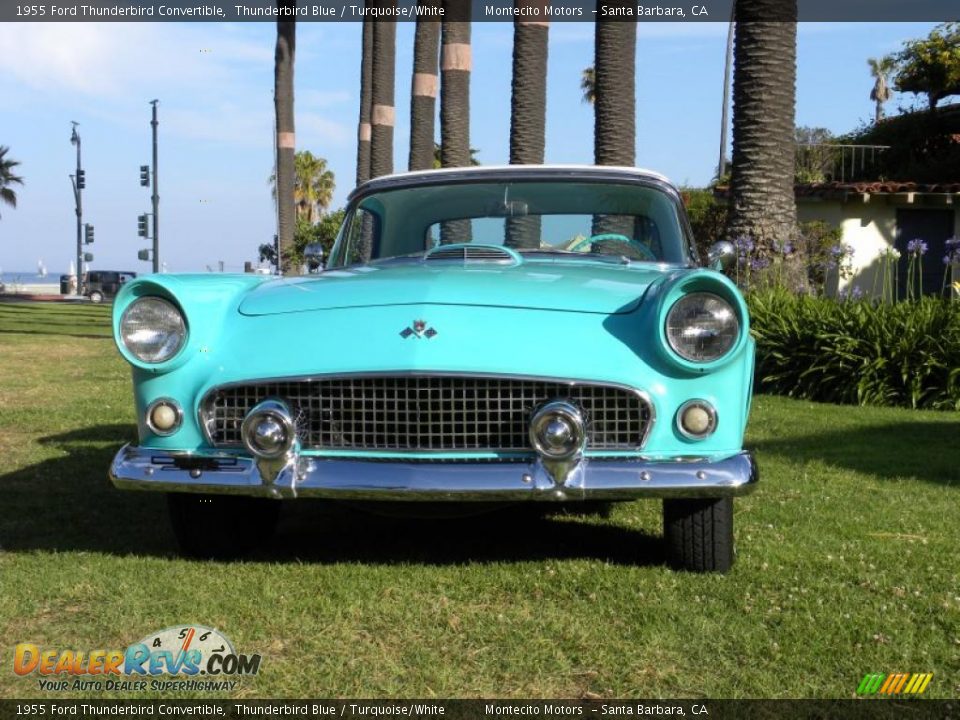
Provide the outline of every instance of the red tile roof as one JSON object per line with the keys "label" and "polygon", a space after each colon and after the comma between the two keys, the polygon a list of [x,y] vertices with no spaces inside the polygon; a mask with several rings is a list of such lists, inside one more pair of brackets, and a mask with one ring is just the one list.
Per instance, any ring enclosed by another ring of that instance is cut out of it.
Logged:
{"label": "red tile roof", "polygon": [[798,185],[794,189],[798,197],[817,196],[834,196],[852,193],[884,194],[913,192],[918,193],[960,193],[960,182],[948,183],[920,183],[909,181],[865,181],[843,183],[839,182],[817,183]]}

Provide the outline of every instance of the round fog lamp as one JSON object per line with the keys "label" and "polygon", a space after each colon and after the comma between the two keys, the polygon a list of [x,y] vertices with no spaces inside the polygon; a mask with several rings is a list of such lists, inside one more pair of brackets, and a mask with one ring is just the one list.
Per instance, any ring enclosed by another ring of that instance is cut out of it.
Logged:
{"label": "round fog lamp", "polygon": [[182,421],[182,411],[179,405],[173,400],[162,398],[151,403],[146,412],[146,422],[150,430],[156,435],[165,436],[172,434],[178,429]]}
{"label": "round fog lamp", "polygon": [[271,400],[260,402],[246,415],[241,427],[241,436],[244,444],[250,452],[259,457],[270,459],[281,457],[289,451],[295,441],[296,433],[291,414],[283,403]]}
{"label": "round fog lamp", "polygon": [[569,458],[582,451],[585,444],[585,428],[581,413],[574,405],[565,401],[553,401],[543,406],[534,413],[530,423],[529,434],[531,445],[541,455],[550,459],[564,459]]}
{"label": "round fog lamp", "polygon": [[679,430],[685,436],[691,439],[702,439],[713,433],[717,424],[717,417],[715,409],[707,401],[693,400],[686,403],[679,409],[677,417]]}

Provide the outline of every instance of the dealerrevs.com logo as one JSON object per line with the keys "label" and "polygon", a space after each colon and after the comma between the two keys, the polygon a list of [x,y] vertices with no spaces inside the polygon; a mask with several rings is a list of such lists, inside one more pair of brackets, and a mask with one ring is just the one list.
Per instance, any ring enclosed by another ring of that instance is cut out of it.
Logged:
{"label": "dealerrevs.com logo", "polygon": [[52,691],[155,691],[188,690],[233,691],[239,684],[238,676],[257,675],[262,660],[259,654],[238,654],[229,639],[217,630],[197,625],[173,626],[149,635],[124,649],[65,650],[45,648],[33,643],[20,643],[15,647],[13,668],[16,676],[38,676],[39,690]]}

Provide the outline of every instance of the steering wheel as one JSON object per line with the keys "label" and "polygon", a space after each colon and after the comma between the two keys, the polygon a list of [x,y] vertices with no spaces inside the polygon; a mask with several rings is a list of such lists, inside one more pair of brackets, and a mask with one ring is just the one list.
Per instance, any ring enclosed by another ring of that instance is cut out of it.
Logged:
{"label": "steering wheel", "polygon": [[591,236],[580,241],[569,249],[574,252],[585,246],[590,245],[600,241],[610,241],[628,245],[633,250],[640,255],[640,260],[657,261],[656,255],[644,244],[619,233],[602,233]]}

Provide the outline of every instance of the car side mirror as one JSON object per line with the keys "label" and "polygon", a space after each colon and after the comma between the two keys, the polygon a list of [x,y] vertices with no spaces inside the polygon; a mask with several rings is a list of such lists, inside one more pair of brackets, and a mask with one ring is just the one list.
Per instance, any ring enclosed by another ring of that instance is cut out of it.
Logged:
{"label": "car side mirror", "polygon": [[305,246],[304,253],[304,258],[306,262],[307,268],[310,273],[318,272],[323,270],[324,250],[321,243],[310,243]]}
{"label": "car side mirror", "polygon": [[710,268],[721,272],[731,266],[736,256],[736,252],[732,243],[728,241],[719,241],[710,246],[707,255],[708,264]]}

